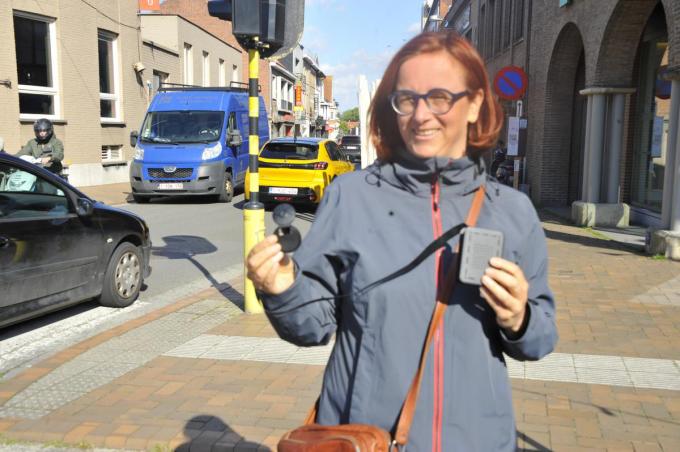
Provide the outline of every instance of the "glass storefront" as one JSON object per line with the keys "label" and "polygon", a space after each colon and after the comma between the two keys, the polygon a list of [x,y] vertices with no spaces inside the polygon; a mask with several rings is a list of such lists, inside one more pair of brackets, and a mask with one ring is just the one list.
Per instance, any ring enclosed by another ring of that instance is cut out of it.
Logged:
{"label": "glass storefront", "polygon": [[653,13],[645,30],[640,44],[637,101],[635,120],[635,143],[633,156],[631,201],[633,205],[659,213],[661,212],[666,161],[670,108],[670,82],[662,79],[663,73],[668,63],[668,40],[664,14],[662,6]]}

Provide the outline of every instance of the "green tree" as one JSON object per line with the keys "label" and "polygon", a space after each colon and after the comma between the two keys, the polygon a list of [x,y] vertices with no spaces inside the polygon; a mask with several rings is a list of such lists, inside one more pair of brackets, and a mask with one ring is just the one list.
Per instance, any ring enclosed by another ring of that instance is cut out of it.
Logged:
{"label": "green tree", "polygon": [[347,110],[341,114],[340,119],[344,121],[359,121],[359,112],[358,107],[356,107],[349,110]]}

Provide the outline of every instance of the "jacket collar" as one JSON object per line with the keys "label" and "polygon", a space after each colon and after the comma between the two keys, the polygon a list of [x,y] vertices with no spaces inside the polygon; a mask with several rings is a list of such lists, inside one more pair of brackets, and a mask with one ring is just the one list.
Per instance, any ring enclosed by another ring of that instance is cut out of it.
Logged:
{"label": "jacket collar", "polygon": [[467,156],[457,159],[442,157],[436,157],[424,159],[416,157],[405,150],[400,150],[393,161],[387,162],[379,162],[371,168],[373,173],[380,181],[420,196],[430,196],[434,181],[438,181],[443,192],[450,194],[467,194],[476,190],[484,181],[486,177],[485,167],[482,159],[473,159]]}

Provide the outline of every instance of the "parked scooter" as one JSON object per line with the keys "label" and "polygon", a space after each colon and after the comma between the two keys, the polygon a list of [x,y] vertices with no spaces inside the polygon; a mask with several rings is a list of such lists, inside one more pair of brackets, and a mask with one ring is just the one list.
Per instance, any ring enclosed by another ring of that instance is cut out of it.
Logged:
{"label": "parked scooter", "polygon": [[511,159],[507,159],[499,165],[495,175],[496,179],[501,183],[508,186],[513,186],[514,182],[514,163]]}

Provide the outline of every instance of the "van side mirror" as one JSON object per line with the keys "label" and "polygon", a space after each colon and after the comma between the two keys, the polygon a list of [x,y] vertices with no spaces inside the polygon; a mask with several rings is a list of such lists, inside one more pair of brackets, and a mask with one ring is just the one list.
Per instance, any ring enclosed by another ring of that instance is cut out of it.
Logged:
{"label": "van side mirror", "polygon": [[240,146],[243,142],[241,135],[237,128],[233,130],[228,132],[227,141],[228,146]]}
{"label": "van side mirror", "polygon": [[130,144],[133,149],[136,145],[138,140],[139,132],[135,130],[130,133]]}

